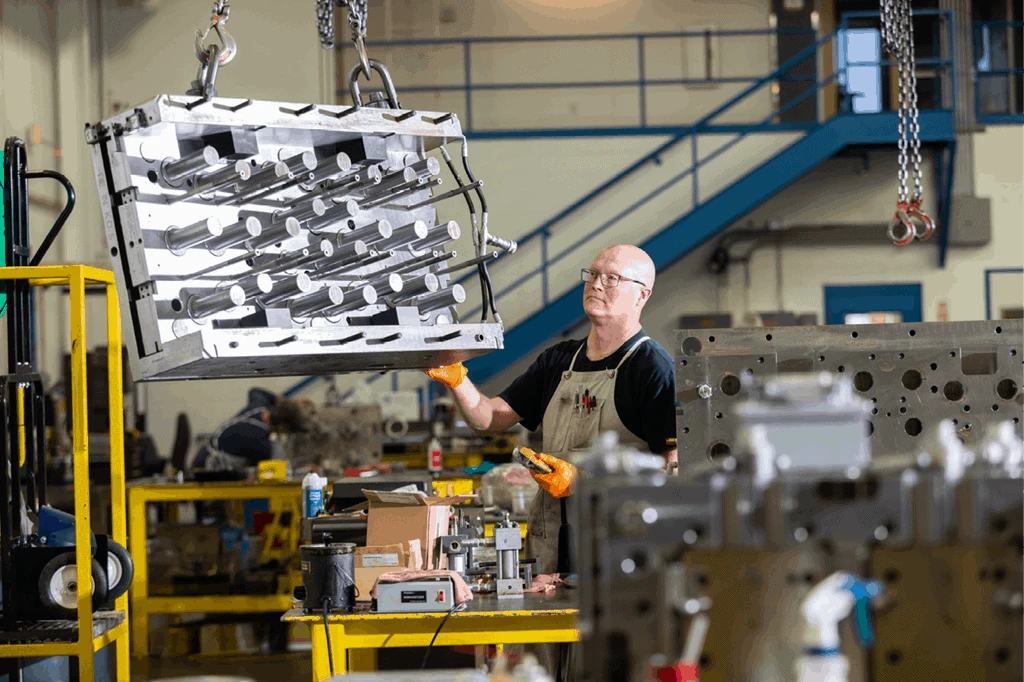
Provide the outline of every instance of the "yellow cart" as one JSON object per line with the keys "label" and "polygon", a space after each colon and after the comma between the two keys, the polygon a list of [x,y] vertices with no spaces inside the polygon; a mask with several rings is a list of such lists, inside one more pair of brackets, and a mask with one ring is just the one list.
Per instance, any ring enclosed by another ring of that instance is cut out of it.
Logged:
{"label": "yellow cart", "polygon": [[[122,391],[116,389],[122,385],[122,328],[114,275],[110,271],[82,265],[16,266],[0,268],[0,280],[25,280],[32,286],[67,286],[70,295],[71,385],[74,504],[77,578],[80,584],[88,585],[92,581],[91,560],[91,520],[89,475],[85,292],[87,286],[105,286],[106,301],[110,430],[110,494],[113,541],[127,547],[125,495],[124,445]],[[26,626],[24,633],[3,633],[6,643],[0,644],[0,658],[47,657],[71,657],[74,671],[76,660],[79,679],[91,682],[94,678],[94,653],[109,644],[115,643],[116,679],[120,682],[129,681],[128,595],[117,597],[114,612],[92,613],[92,595],[84,591],[78,593],[77,628],[42,633],[36,625]],[[62,642],[69,630],[73,634]]]}
{"label": "yellow cart", "polygon": [[204,501],[229,501],[267,499],[271,507],[301,509],[301,484],[297,482],[262,481],[249,483],[203,483],[133,484],[128,487],[128,505],[130,512],[130,533],[137,541],[132,543],[130,553],[136,571],[130,591],[132,610],[132,656],[145,657],[149,655],[149,616],[156,614],[215,613],[225,614],[282,613],[290,609],[291,594],[248,595],[150,596],[149,591],[148,561],[146,551],[147,525],[146,504],[153,503]]}
{"label": "yellow cart", "polygon": [[[559,590],[553,596],[525,595],[522,599],[500,600],[490,595],[475,595],[464,611],[453,613],[439,633],[433,646],[467,646],[572,642],[580,639],[575,626],[576,611],[567,593]],[[350,614],[333,614],[328,617],[331,650],[335,674],[376,670],[377,649],[395,647],[428,647],[446,613],[394,613],[382,614],[366,611]],[[313,682],[330,679],[331,672],[323,615],[306,614],[300,609],[291,609],[282,617],[284,622],[305,623],[311,630]]]}

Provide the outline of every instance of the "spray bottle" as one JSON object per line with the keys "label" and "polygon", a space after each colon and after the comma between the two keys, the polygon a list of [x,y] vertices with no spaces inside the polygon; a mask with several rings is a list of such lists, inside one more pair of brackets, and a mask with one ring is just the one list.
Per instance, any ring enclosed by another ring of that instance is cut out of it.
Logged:
{"label": "spray bottle", "polygon": [[324,499],[323,490],[327,483],[327,479],[314,472],[310,472],[302,479],[303,507],[303,513],[306,518],[312,518],[317,516],[324,511]]}
{"label": "spray bottle", "polygon": [[801,612],[804,618],[803,652],[796,665],[796,681],[801,682],[848,682],[849,662],[840,650],[839,623],[854,610],[857,635],[862,645],[870,646],[874,640],[870,620],[870,600],[880,594],[881,586],[879,582],[862,580],[846,572],[836,572],[815,586],[803,601]]}

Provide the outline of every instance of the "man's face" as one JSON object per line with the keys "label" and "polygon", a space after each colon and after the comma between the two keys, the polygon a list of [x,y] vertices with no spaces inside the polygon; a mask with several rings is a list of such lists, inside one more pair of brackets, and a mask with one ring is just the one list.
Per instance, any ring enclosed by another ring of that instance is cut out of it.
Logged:
{"label": "man's face", "polygon": [[646,285],[630,281],[634,279],[641,279],[636,270],[625,256],[614,251],[600,253],[588,268],[593,272],[608,275],[617,275],[621,278],[617,286],[606,285],[600,276],[596,277],[593,282],[585,283],[583,304],[586,314],[593,320],[608,320],[617,318],[628,319],[634,316],[638,318],[649,291]]}

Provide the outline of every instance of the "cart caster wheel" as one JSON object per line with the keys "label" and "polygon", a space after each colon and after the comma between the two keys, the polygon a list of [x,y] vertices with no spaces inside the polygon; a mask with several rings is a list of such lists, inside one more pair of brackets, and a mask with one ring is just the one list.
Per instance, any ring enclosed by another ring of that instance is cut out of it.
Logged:
{"label": "cart caster wheel", "polygon": [[133,579],[134,567],[129,554],[125,548],[112,540],[108,539],[107,544],[107,564],[106,571],[108,590],[106,600],[111,602],[127,592]]}
{"label": "cart caster wheel", "polygon": [[[71,551],[53,558],[43,567],[38,580],[39,595],[44,606],[59,619],[77,619],[78,595],[79,591],[77,566],[75,564],[75,552]],[[92,601],[94,605],[102,604],[107,598],[108,590],[108,579],[106,573],[95,558],[91,558],[92,576],[91,585]]]}

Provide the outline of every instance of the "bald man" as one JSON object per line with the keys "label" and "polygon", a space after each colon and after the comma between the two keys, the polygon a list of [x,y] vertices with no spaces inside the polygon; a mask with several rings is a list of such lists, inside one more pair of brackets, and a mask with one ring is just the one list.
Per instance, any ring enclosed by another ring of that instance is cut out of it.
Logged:
{"label": "bald man", "polygon": [[462,364],[427,371],[429,376],[448,385],[467,423],[477,433],[498,433],[520,422],[531,431],[543,425],[543,451],[536,456],[553,470],[549,475],[532,472],[542,490],[534,499],[528,519],[526,556],[539,559],[539,573],[571,573],[568,552],[559,550],[560,529],[567,525],[565,498],[571,493],[577,470],[567,461],[573,453],[587,450],[600,432],[616,431],[622,444],[665,456],[667,462],[676,463],[674,363],[670,355],[644,333],[639,317],[652,292],[656,270],[650,256],[634,245],[616,245],[603,250],[581,274],[584,283],[583,306],[592,326],[586,339],[560,342],[542,352],[529,369],[496,398],[487,398],[468,380]]}

